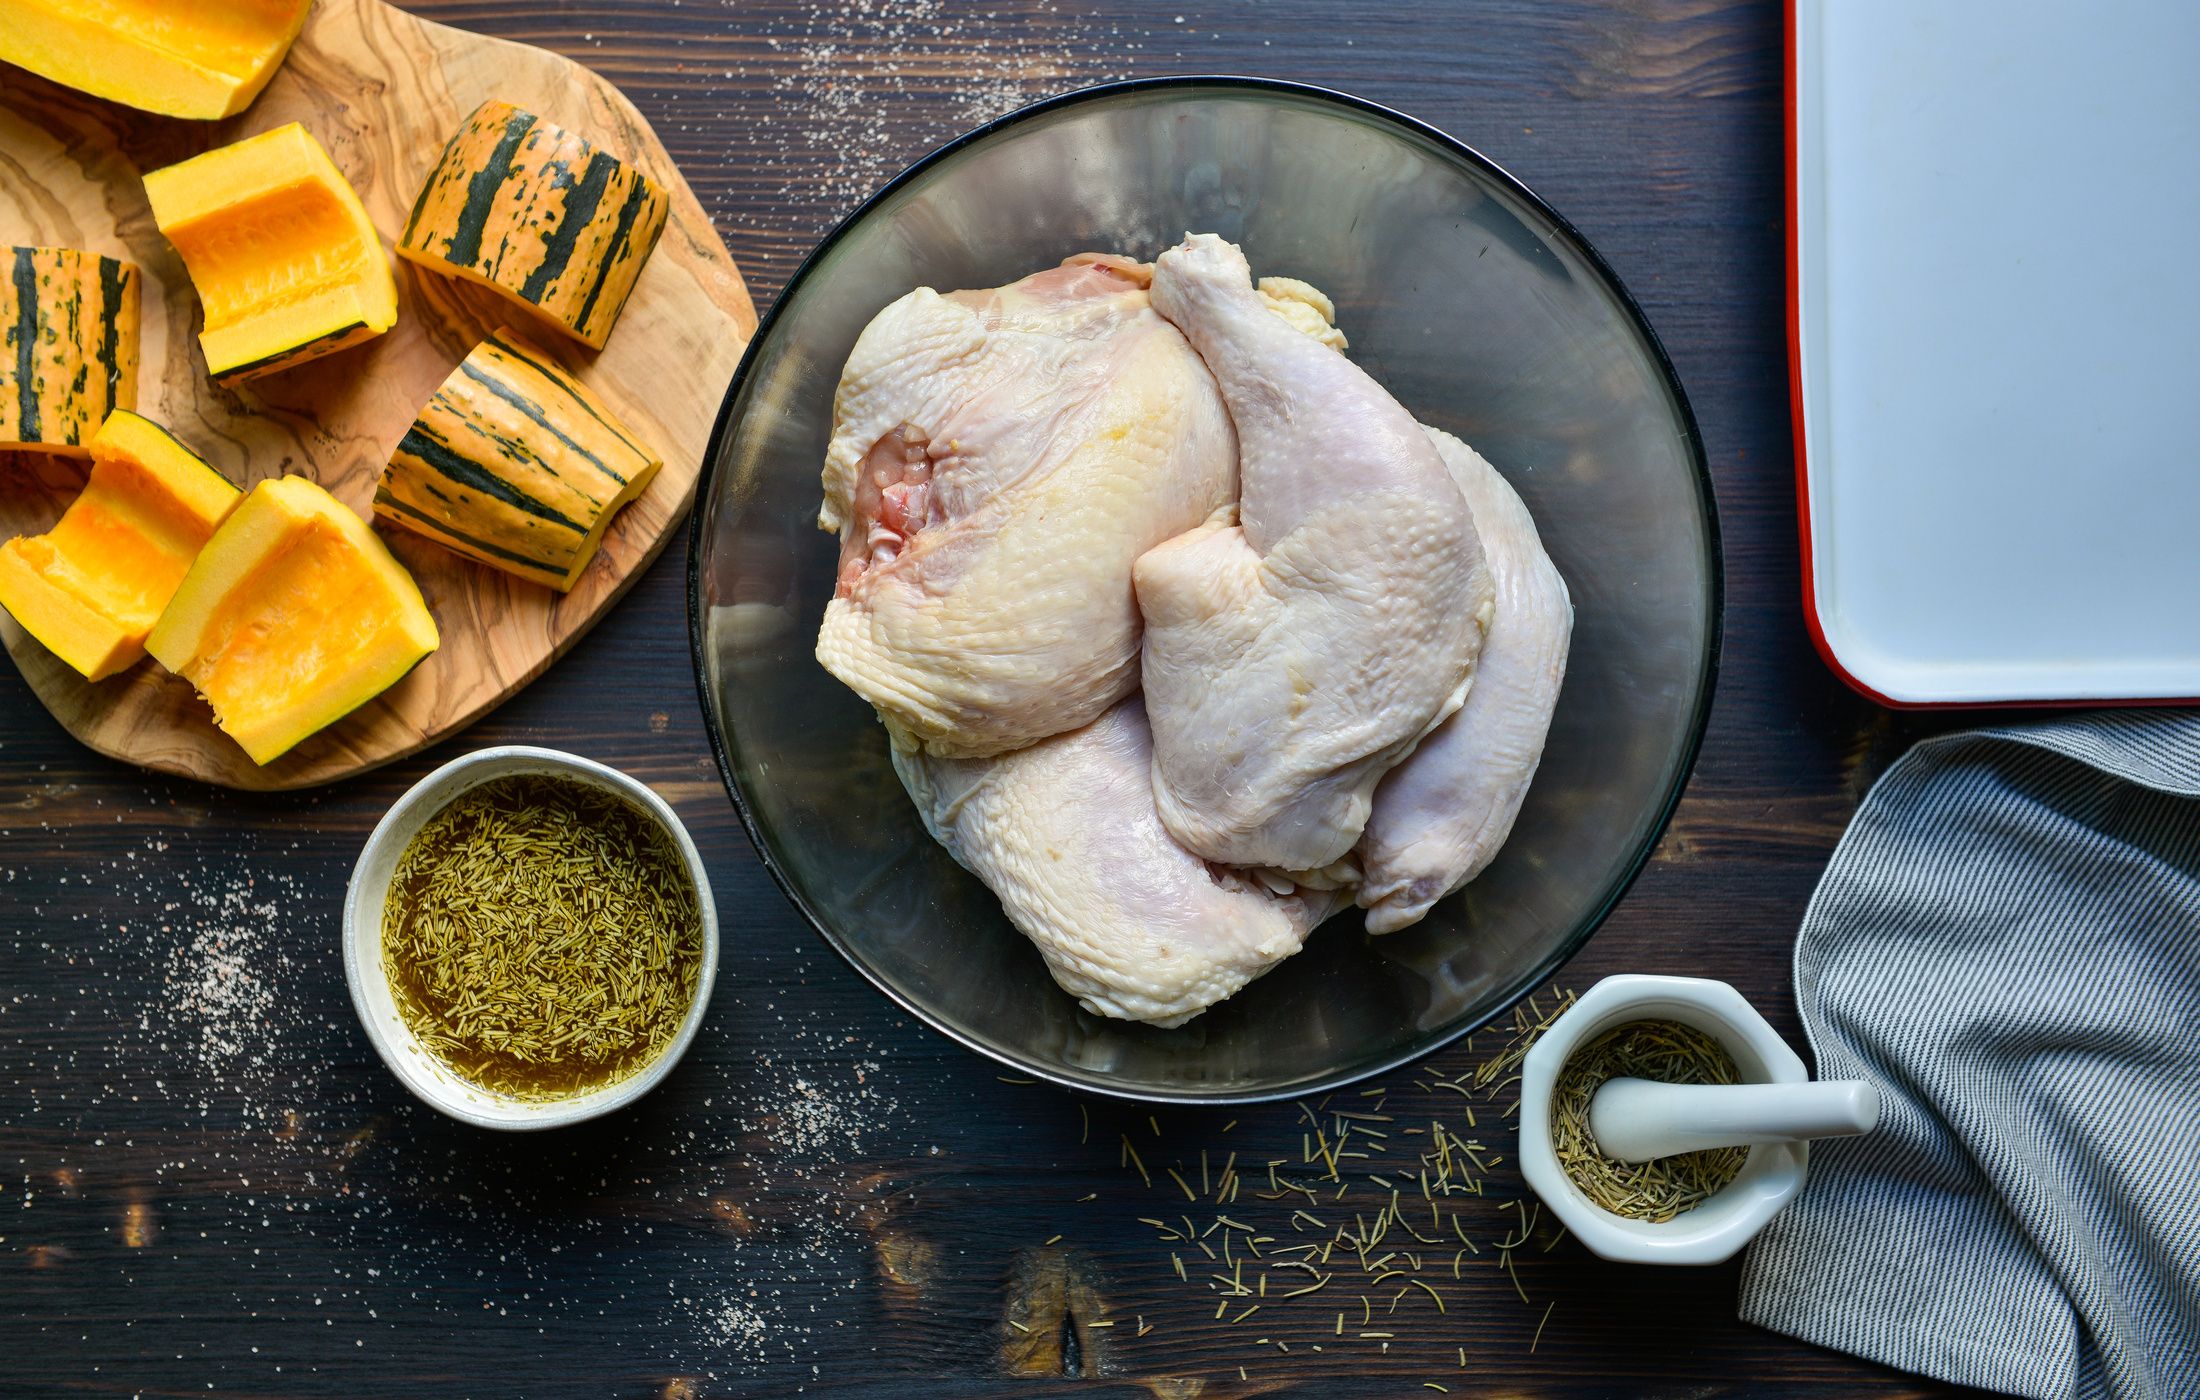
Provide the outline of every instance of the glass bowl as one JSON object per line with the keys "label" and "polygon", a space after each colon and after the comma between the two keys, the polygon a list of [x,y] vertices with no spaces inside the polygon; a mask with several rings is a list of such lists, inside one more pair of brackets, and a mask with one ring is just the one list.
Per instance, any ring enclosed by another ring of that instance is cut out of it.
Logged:
{"label": "glass bowl", "polygon": [[[1714,504],[1699,437],[1679,382],[1642,314],[1596,254],[1562,218],[1494,164],[1435,129],[1366,101],[1320,89],[1245,78],[1170,78],[1110,84],[1032,105],[930,154],[853,213],[802,265],[764,320],[727,394],[692,526],[690,620],[701,698],[720,768],[762,861],[825,940],[890,997],[941,1032],[1016,1069],[1076,1088],[1140,1099],[1216,1103],[1309,1094],[1401,1065],[1477,1028],[1552,974],[1596,929],[1645,862],[1680,795],[1703,731],[1715,674],[1721,587]],[[837,542],[814,526],[837,377],[856,337],[877,310],[909,289],[994,287],[1088,249],[1153,256],[1192,229],[1241,243],[1257,274],[1304,277],[1334,297],[1353,355],[1416,415],[1469,441],[1506,472],[1532,510],[1578,610],[1569,671],[1540,772],[1507,848],[1485,874],[1411,930],[1376,938],[1348,910],[1275,971],[1181,1028],[1164,1030],[1092,1016],[1059,990],[988,891],[929,838],[890,768],[886,735],[870,709],[813,659],[814,638],[834,585]]]}

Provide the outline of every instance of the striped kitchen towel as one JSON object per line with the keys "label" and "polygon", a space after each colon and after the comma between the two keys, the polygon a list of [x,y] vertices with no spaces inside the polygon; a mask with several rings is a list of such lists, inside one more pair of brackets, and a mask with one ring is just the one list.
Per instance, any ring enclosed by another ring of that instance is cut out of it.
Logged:
{"label": "striped kitchen towel", "polygon": [[2200,1398],[2200,714],[2128,711],[1940,737],[1915,746],[1873,788],[1834,855],[1804,918],[1793,965],[1797,997],[1823,1079],[1869,1078],[1883,1096],[1882,1126],[1870,1137],[1814,1145],[1807,1188],[1751,1246],[1741,1282],[1740,1315],[1775,1331],[1935,1377],[2028,1397]]}

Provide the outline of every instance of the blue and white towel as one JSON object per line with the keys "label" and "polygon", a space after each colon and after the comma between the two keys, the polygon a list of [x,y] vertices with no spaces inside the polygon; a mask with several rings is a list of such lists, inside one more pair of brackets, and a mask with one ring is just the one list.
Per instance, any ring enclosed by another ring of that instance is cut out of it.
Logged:
{"label": "blue and white towel", "polygon": [[1740,1315],[1758,1325],[1919,1373],[2039,1399],[2193,1400],[2200,1388],[2200,715],[2185,712],[2123,712],[1933,738],[1914,747],[1873,788],[1834,855],[1804,918],[1795,956],[1795,991],[1822,1078],[1868,1078],[1883,1094],[1883,1124],[1871,1137],[1815,1145],[1807,1189],[1752,1245],[1741,1282]]}

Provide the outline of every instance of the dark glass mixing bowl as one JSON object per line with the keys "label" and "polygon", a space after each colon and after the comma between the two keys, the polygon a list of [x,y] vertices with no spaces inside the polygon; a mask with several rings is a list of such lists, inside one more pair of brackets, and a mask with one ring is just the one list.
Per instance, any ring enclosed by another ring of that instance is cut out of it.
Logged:
{"label": "dark glass mixing bowl", "polygon": [[[1413,120],[1339,93],[1258,80],[1197,78],[1111,84],[1043,103],[997,121],[925,158],[857,211],[800,268],[765,319],[727,395],[692,526],[691,621],[703,707],[724,776],[758,851],[789,897],[834,948],[892,998],[943,1033],[1008,1065],[1067,1085],[1145,1099],[1216,1103],[1310,1093],[1402,1064],[1478,1027],[1555,971],[1591,935],[1647,859],[1682,789],[1705,724],[1717,654],[1721,586],[1715,514],[1700,442],[1679,383],[1642,315],[1593,251],[1553,210],[1476,152]],[[914,287],[994,287],[1088,249],[1152,256],[1192,229],[1242,243],[1258,275],[1301,276],[1332,295],[1354,356],[1418,416],[1469,441],[1507,473],[1532,509],[1578,609],[1570,669],[1541,770],[1509,845],[1484,876],[1409,931],[1372,939],[1349,912],[1319,930],[1301,955],[1186,1026],[1168,1031],[1091,1016],[1058,989],[987,890],[930,840],[889,767],[886,737],[869,708],[816,663],[811,647],[834,580],[837,543],[814,526],[837,375],[857,335],[877,309]]]}

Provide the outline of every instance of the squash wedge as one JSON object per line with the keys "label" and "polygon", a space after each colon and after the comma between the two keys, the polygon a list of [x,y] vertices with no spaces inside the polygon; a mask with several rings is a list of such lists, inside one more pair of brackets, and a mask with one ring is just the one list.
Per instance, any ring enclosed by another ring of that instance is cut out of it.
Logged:
{"label": "squash wedge", "polygon": [[92,469],[86,486],[48,534],[10,539],[0,546],[0,603],[30,633],[89,680],[98,681],[131,666],[144,655],[144,642],[201,548],[243,496],[239,490],[158,426],[130,411],[116,411],[91,441]]}
{"label": "squash wedge", "polygon": [[486,285],[592,347],[601,350],[662,233],[670,211],[668,198],[647,176],[576,135],[502,101],[489,101],[477,108],[450,139],[418,196],[397,245],[399,255],[429,269]]}
{"label": "squash wedge", "polygon": [[200,341],[211,376],[228,382],[273,372],[347,348],[389,330],[398,312],[394,279],[373,225],[353,188],[316,139],[296,122],[145,175],[145,189],[157,224],[182,257],[205,311]]}
{"label": "squash wedge", "polygon": [[0,0],[0,58],[92,95],[168,116],[209,120],[240,113],[272,77],[305,24],[311,0]]}
{"label": "squash wedge", "polygon": [[0,449],[32,449],[82,457],[111,411],[136,407],[139,359],[140,275],[135,265],[110,257],[66,248],[12,247],[4,249],[6,283],[0,286],[0,424]]}
{"label": "squash wedge", "polygon": [[207,542],[147,639],[146,647],[162,664],[191,682],[212,707],[218,724],[262,766],[389,688],[439,645],[439,633],[414,580],[361,519],[317,485],[299,476],[261,481]]}
{"label": "squash wedge", "polygon": [[594,394],[545,354],[506,329],[475,348],[434,394],[394,452],[375,495],[375,515],[495,568],[568,592],[592,559],[615,513],[646,489],[662,463]]}

